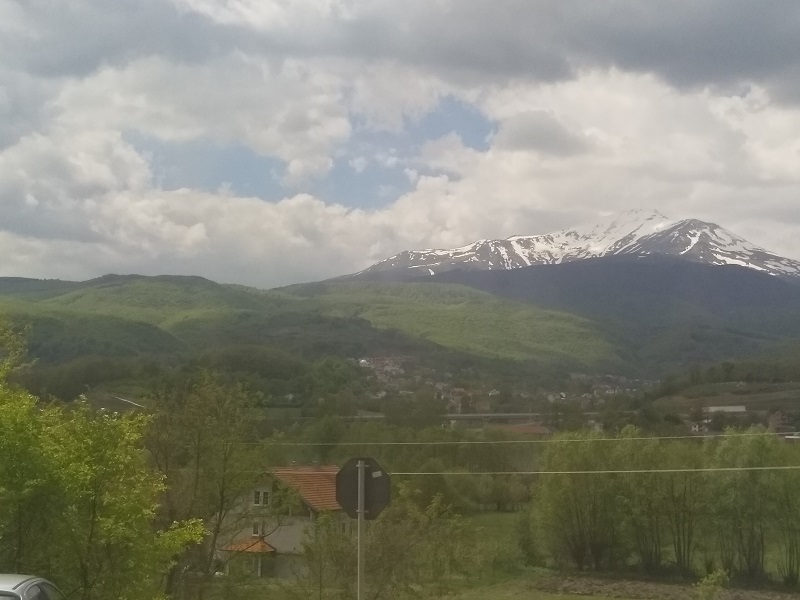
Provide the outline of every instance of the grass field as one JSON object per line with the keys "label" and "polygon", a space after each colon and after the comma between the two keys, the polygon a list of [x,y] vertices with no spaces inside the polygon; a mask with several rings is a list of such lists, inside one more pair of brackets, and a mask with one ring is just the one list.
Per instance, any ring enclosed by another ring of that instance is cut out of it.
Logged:
{"label": "grass field", "polygon": [[509,545],[516,545],[517,541],[516,525],[519,517],[519,513],[513,512],[483,512],[465,518],[470,527],[481,530],[481,537],[485,539]]}
{"label": "grass field", "polygon": [[657,400],[656,405],[669,410],[677,410],[685,413],[692,408],[728,405],[745,405],[750,411],[795,410],[800,400],[800,383],[752,383],[726,382],[728,383],[708,384],[693,386],[683,390],[677,395],[664,397]]}
{"label": "grass field", "polygon": [[[439,595],[423,593],[413,596],[419,600],[566,600],[585,600],[614,598],[618,600],[644,600],[647,596],[633,597],[563,593],[556,593],[539,590],[526,581],[509,581],[500,583],[477,585],[472,588],[459,591],[450,590]],[[243,586],[236,591],[244,592],[250,597],[262,597],[274,600],[297,600],[278,585],[263,585]],[[213,599],[232,598],[231,594],[213,595]]]}
{"label": "grass field", "polygon": [[[445,597],[455,600],[577,600],[584,600],[592,598],[609,598],[609,596],[584,595],[553,593],[537,590],[527,581],[511,581],[477,587],[473,589],[463,591]],[[639,600],[634,598],[629,598],[621,600]]]}

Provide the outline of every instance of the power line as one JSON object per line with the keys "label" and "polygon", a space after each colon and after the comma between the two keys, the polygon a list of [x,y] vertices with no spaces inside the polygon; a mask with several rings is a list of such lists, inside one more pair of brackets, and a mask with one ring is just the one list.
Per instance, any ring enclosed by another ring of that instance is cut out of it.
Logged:
{"label": "power line", "polygon": [[231,445],[257,445],[287,447],[325,447],[348,446],[436,446],[459,445],[502,445],[525,444],[553,444],[609,442],[642,441],[700,440],[705,439],[714,439],[734,437],[753,437],[776,436],[775,432],[761,432],[745,433],[730,433],[695,435],[655,436],[588,438],[576,438],[509,440],[475,440],[419,441],[379,441],[375,442],[363,441],[313,442],[275,442],[268,440],[261,442],[232,442]]}
{"label": "power line", "polygon": [[396,476],[431,476],[435,475],[464,476],[487,475],[491,476],[510,475],[601,475],[624,474],[664,474],[687,473],[736,472],[761,471],[779,471],[800,470],[800,465],[786,465],[782,466],[723,467],[691,468],[658,469],[598,470],[530,471],[497,471],[475,472],[464,471],[444,472],[393,472],[388,474]]}
{"label": "power line", "polygon": [[[589,470],[556,470],[502,471],[464,471],[422,472],[386,472],[392,476],[493,476],[524,475],[528,476],[541,475],[607,475],[630,474],[668,474],[691,473],[740,472],[783,471],[793,471],[800,470],[800,465],[773,465],[771,466],[715,467],[681,468],[646,469],[611,469]],[[256,474],[269,475],[273,469],[292,469],[292,466],[285,466],[268,467],[261,470],[252,470],[236,471],[233,475],[251,475]],[[309,465],[299,465],[304,468]],[[327,473],[335,475],[332,471]],[[331,467],[337,465],[325,465]]]}
{"label": "power line", "polygon": [[[611,437],[599,438],[557,438],[514,440],[446,440],[424,441],[346,441],[324,442],[274,441],[268,439],[260,442],[250,442],[236,441],[211,443],[210,445],[227,446],[298,447],[324,447],[391,446],[447,446],[470,445],[504,445],[527,444],[559,444],[609,442],[693,440],[716,439],[738,437],[774,437],[780,435],[769,431],[762,432],[752,432],[688,435],[662,436]],[[170,440],[160,440],[158,444],[182,445],[191,446],[194,444]]]}

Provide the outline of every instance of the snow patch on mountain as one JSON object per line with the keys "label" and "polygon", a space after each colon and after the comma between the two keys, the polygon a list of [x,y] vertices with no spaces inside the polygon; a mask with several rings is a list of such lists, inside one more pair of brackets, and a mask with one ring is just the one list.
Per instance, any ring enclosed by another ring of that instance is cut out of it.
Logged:
{"label": "snow patch on mountain", "polygon": [[378,263],[354,276],[366,276],[383,272],[400,271],[427,272],[431,275],[456,268],[485,270],[498,269],[514,269],[532,265],[553,264],[614,255],[660,255],[679,256],[692,261],[718,265],[734,265],[743,266],[776,275],[800,277],[800,262],[776,255],[751,243],[718,225],[693,219],[673,220],[657,211],[630,210],[591,224],[557,232],[532,236],[516,235],[504,240],[482,240],[454,249],[432,249],[405,251]]}

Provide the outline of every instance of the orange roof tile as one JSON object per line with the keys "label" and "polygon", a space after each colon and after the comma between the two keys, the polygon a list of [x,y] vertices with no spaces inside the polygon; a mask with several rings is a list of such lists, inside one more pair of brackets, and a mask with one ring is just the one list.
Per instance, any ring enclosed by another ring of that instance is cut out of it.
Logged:
{"label": "orange roof tile", "polygon": [[274,552],[277,550],[260,537],[254,537],[250,539],[228,545],[223,549],[230,552],[261,553],[269,553]]}
{"label": "orange roof tile", "polygon": [[271,472],[279,481],[298,492],[304,502],[314,511],[338,511],[342,509],[336,500],[336,476],[340,467],[333,465],[325,466],[298,466],[275,468]]}

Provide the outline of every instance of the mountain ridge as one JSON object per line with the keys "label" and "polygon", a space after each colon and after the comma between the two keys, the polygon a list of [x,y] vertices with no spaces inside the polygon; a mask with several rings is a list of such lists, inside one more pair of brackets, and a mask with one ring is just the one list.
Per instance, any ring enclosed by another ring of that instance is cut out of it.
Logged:
{"label": "mountain ridge", "polygon": [[555,232],[531,236],[518,235],[500,240],[480,240],[462,247],[450,249],[407,250],[347,277],[358,279],[405,279],[432,276],[454,269],[475,270],[509,270],[535,265],[556,264],[617,255],[645,256],[654,254],[681,257],[690,261],[716,265],[738,265],[782,277],[800,278],[800,261],[779,256],[716,224],[694,219],[673,220],[659,212],[634,209],[591,224]]}

